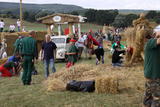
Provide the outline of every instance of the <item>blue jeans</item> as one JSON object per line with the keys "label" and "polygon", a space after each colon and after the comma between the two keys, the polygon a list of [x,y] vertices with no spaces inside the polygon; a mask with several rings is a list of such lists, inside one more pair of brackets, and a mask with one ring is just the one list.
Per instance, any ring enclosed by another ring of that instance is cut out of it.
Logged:
{"label": "blue jeans", "polygon": [[112,66],[117,67],[115,66],[121,67],[121,63],[112,63]]}
{"label": "blue jeans", "polygon": [[47,78],[49,75],[49,64],[51,68],[53,73],[56,72],[54,61],[54,59],[47,59],[49,60],[45,59],[44,58],[45,71],[45,77]]}
{"label": "blue jeans", "polygon": [[20,26],[18,26],[18,32],[20,32]]}

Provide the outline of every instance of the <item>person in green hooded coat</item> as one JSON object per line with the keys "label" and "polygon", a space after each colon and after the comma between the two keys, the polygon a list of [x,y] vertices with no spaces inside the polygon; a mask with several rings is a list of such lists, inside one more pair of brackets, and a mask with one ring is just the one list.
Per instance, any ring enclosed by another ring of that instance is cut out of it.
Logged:
{"label": "person in green hooded coat", "polygon": [[70,68],[72,66],[77,62],[78,56],[78,49],[75,45],[76,40],[72,39],[70,40],[71,44],[71,45],[68,50],[66,54],[67,56],[68,61],[66,65],[66,68]]}

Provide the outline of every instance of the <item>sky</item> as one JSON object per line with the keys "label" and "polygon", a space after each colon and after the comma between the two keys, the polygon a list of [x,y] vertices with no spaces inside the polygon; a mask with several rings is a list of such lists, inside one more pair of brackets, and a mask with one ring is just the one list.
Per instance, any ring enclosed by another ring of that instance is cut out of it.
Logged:
{"label": "sky", "polygon": [[[44,3],[47,4],[55,3],[62,4],[69,4],[76,5],[86,8],[103,9],[137,9],[154,10],[160,10],[160,0],[23,0],[23,3],[29,3],[44,4]],[[21,0],[0,0],[0,2],[18,2]]]}

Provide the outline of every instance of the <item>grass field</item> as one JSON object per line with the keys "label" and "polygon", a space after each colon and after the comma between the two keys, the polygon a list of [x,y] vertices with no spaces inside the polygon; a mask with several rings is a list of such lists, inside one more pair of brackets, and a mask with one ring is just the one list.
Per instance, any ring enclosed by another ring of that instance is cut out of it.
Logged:
{"label": "grass field", "polygon": [[[127,90],[123,90],[121,93],[117,94],[103,94],[91,93],[71,92],[66,91],[64,92],[46,92],[43,82],[45,81],[44,75],[44,71],[42,62],[39,62],[36,66],[37,70],[38,68],[39,75],[35,76],[32,77],[32,85],[30,86],[23,86],[21,82],[20,77],[2,78],[0,78],[0,85],[1,89],[0,94],[0,107],[141,107],[143,95],[144,94],[140,91],[136,91],[132,89]],[[83,59],[76,64],[79,64],[81,63],[86,64],[95,64],[95,57],[91,60],[85,60]],[[61,68],[65,66],[65,63],[59,63],[56,63],[57,72],[58,72],[62,69]],[[107,58],[109,57],[105,57],[105,63],[109,64],[111,60]]]}
{"label": "grass field", "polygon": [[[36,22],[34,23],[24,21],[23,24],[24,22],[23,26],[25,26],[26,30],[30,30],[43,31],[47,30],[47,29],[46,25],[39,23]],[[82,31],[83,32],[88,32],[90,28],[91,29],[94,31],[97,31],[98,29],[102,29],[103,27],[99,25],[84,23],[81,25]],[[15,24],[16,26],[16,22],[17,20],[16,19],[4,18],[3,19],[4,20],[6,27],[5,25],[5,30],[8,30],[9,29],[9,25],[11,24]],[[67,25],[62,25],[62,28],[64,32],[64,29],[68,27]],[[58,32],[58,27],[56,26],[54,30],[54,32]],[[17,32],[17,27],[16,30]],[[1,19],[3,18],[0,18]],[[77,25],[76,26],[77,28]]]}

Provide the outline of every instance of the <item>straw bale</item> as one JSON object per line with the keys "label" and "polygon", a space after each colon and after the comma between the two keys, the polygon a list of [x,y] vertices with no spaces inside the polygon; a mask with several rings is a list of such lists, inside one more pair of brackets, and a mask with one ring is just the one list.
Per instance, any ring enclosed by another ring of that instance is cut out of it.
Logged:
{"label": "straw bale", "polygon": [[[29,33],[27,32],[18,32],[12,33],[2,32],[4,33],[0,33],[1,38],[1,42],[3,39],[6,39],[7,47],[6,51],[7,51],[8,56],[14,55],[13,54],[14,50],[14,46],[13,45],[18,37],[19,35],[24,36],[28,36]],[[47,32],[45,31],[37,31],[36,34],[35,40],[36,38],[38,45],[38,51],[40,51],[42,42],[45,40],[45,34],[47,34]]]}
{"label": "straw bale", "polygon": [[106,94],[111,93],[113,94],[118,93],[118,86],[119,86],[118,82],[118,78],[115,76],[111,76],[105,75],[107,76],[98,77],[95,82],[95,89],[97,93],[108,93]]}
{"label": "straw bale", "polygon": [[[96,90],[97,93],[116,93],[128,90],[129,92],[132,88],[132,90],[137,91],[143,91],[144,89],[144,84],[145,80],[143,74],[143,66],[139,65],[140,66],[128,67],[112,67],[111,65],[107,64],[106,64],[95,66],[88,64],[78,64],[76,65],[70,69],[67,69],[63,68],[59,71],[51,75],[45,82],[47,84],[46,82],[49,82],[55,79],[61,80],[64,84],[68,83],[71,80],[86,81],[91,80],[95,80]],[[49,88],[51,91],[52,89],[49,86]],[[48,85],[45,87],[48,89]]]}
{"label": "straw bale", "polygon": [[[61,71],[57,72],[50,76],[50,78],[58,78],[62,80],[62,81],[66,83],[71,80],[78,80],[83,77],[84,77],[83,71],[84,72],[86,72],[92,69],[93,67],[91,65],[87,64],[79,64],[81,65],[76,65],[69,69],[64,69],[66,68],[61,69]],[[86,73],[85,75],[87,75]]]}
{"label": "straw bale", "polygon": [[65,83],[61,80],[59,79],[49,79],[45,81],[45,86],[47,87],[47,91],[64,91],[66,87]]}
{"label": "straw bale", "polygon": [[8,56],[9,56],[13,55],[14,50],[14,46],[13,46],[15,42],[18,37],[19,36],[15,33],[11,33],[9,34],[9,33],[5,35],[5,36],[7,47],[6,51]]}
{"label": "straw bale", "polygon": [[29,34],[29,32],[18,32],[16,33],[20,36],[28,36]]}
{"label": "straw bale", "polygon": [[5,59],[0,59],[0,65],[5,63],[8,59],[9,58],[3,58]]}

